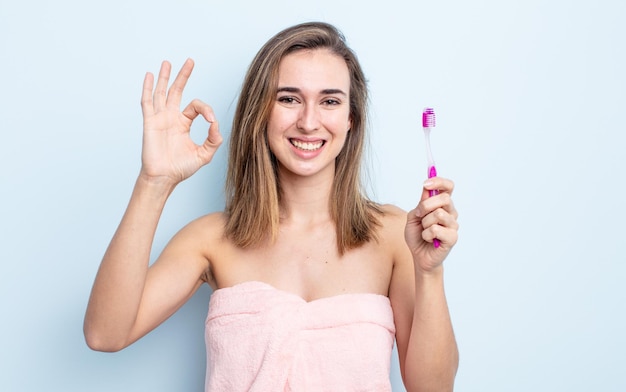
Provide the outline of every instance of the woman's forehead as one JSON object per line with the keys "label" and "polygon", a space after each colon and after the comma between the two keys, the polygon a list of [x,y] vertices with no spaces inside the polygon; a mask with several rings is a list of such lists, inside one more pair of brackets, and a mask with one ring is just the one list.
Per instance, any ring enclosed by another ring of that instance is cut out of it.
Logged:
{"label": "woman's forehead", "polygon": [[348,92],[350,84],[350,76],[347,64],[343,58],[327,49],[316,49],[312,50],[300,50],[287,55],[280,61],[278,80],[279,88],[292,87],[294,88],[318,90],[339,89]]}

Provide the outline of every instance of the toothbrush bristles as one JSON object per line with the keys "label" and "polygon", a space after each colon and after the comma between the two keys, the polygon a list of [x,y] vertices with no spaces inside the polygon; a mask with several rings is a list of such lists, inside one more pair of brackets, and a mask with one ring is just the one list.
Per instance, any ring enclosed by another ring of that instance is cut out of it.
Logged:
{"label": "toothbrush bristles", "polygon": [[423,112],[422,120],[423,126],[424,128],[428,128],[435,127],[435,122],[436,124],[435,117],[435,113],[433,108],[425,108]]}

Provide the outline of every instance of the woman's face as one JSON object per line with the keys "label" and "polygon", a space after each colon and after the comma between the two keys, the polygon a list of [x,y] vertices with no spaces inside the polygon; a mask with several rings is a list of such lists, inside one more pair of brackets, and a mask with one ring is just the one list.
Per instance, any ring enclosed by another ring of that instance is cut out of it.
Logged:
{"label": "woman's face", "polygon": [[298,176],[308,176],[324,174],[334,177],[335,159],[342,149],[351,126],[350,111],[350,78],[349,71],[344,59],[325,49],[297,51],[284,57],[279,65],[278,89],[267,127],[269,146],[277,159],[282,175],[291,174]]}

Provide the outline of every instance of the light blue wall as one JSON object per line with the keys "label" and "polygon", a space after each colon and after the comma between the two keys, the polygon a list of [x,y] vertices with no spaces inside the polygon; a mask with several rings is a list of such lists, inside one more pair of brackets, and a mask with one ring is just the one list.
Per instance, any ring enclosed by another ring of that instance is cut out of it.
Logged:
{"label": "light blue wall", "polygon": [[[447,261],[447,291],[461,353],[457,391],[626,391],[623,373],[626,347],[624,225],[626,210],[624,203],[626,108],[626,3],[620,0],[595,2],[526,0],[337,2],[251,1],[108,1],[96,2],[63,0],[23,2],[0,0],[0,311],[0,391],[200,391],[204,380],[203,322],[210,291],[205,288],[164,325],[129,349],[115,354],[92,353],[84,344],[81,327],[85,306],[98,263],[123,212],[139,168],[141,141],[140,89],[145,71],[156,72],[162,59],[170,59],[177,68],[189,56],[198,64],[186,91],[187,100],[197,96],[213,105],[227,134],[244,69],[262,43],[281,28],[312,19],[333,22],[342,29],[359,55],[370,81],[372,95],[371,186],[376,199],[410,209],[415,202],[426,170],[419,116],[423,106],[435,106],[439,120],[432,141],[440,173],[456,180],[455,202],[461,213],[461,241]],[[221,208],[226,151],[223,147],[213,163],[177,189],[168,204],[155,240],[155,254],[182,225],[199,215]],[[394,390],[402,391],[395,369]],[[200,123],[193,135],[200,137],[205,125]]]}

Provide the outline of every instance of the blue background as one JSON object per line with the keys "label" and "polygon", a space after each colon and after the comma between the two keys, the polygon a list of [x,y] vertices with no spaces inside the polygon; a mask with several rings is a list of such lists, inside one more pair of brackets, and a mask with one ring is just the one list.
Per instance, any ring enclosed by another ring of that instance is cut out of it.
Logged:
{"label": "blue background", "polygon": [[[437,126],[431,138],[440,175],[456,180],[455,202],[460,212],[460,242],[446,262],[447,292],[461,354],[457,391],[626,391],[624,352],[626,348],[624,225],[626,210],[624,203],[626,109],[626,3],[622,1],[458,0],[421,2],[397,1],[197,1],[0,1],[0,310],[0,391],[201,391],[204,383],[205,359],[203,330],[210,290],[205,286],[179,312],[148,336],[119,354],[90,352],[82,337],[82,318],[99,261],[124,211],[140,164],[141,136],[140,92],[145,71],[157,72],[163,58],[179,68],[188,56],[197,62],[184,99],[199,98],[213,105],[227,137],[244,71],[259,47],[281,28],[304,21],[321,20],[337,24],[357,52],[371,84],[372,128],[367,162],[370,194],[377,200],[409,209],[416,203],[427,167],[419,113],[427,105],[437,109]],[[171,236],[191,219],[222,208],[226,148],[221,149],[213,162],[177,188],[166,206],[155,240],[153,255],[157,255]],[[202,141],[207,125],[198,120],[191,134]],[[394,363],[394,391],[404,390]]]}

